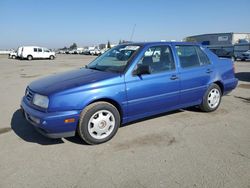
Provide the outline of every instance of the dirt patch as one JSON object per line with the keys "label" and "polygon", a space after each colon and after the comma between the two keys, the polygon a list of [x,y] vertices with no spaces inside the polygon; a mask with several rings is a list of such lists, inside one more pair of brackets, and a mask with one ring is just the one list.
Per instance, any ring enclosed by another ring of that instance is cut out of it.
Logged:
{"label": "dirt patch", "polygon": [[10,127],[6,127],[4,128],[0,128],[0,134],[3,134],[11,131],[12,129]]}
{"label": "dirt patch", "polygon": [[33,65],[31,65],[19,65],[19,67],[29,67]]}
{"label": "dirt patch", "polygon": [[241,99],[241,101],[248,103],[250,103],[250,98],[243,97],[239,96],[233,96],[236,98]]}
{"label": "dirt patch", "polygon": [[250,84],[241,84],[237,86],[240,88],[249,89],[250,89]]}
{"label": "dirt patch", "polygon": [[246,156],[248,155],[243,154],[240,152],[234,152],[236,153],[232,153],[232,154],[240,156],[244,158],[250,159],[250,157]]}
{"label": "dirt patch", "polygon": [[19,75],[23,78],[34,78],[39,76],[41,75],[31,75],[21,74]]}
{"label": "dirt patch", "polygon": [[128,141],[124,143],[120,143],[114,146],[115,151],[127,150],[127,149],[143,147],[150,146],[169,146],[177,142],[175,137],[174,137],[170,135],[165,133],[166,134],[153,134],[145,135],[141,137],[136,138],[132,140]]}

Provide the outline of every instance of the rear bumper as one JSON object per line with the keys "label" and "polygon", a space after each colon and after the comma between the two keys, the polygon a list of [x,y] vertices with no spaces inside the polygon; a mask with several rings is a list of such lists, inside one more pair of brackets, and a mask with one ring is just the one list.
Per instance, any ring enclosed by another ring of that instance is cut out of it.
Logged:
{"label": "rear bumper", "polygon": [[[31,124],[35,127],[35,129],[43,135],[50,138],[55,138],[70,137],[75,135],[76,130],[79,119],[79,117],[80,111],[73,111],[53,112],[42,112],[34,109],[29,106],[22,100],[21,104],[21,108],[23,112],[25,119]],[[65,119],[69,119],[74,117],[75,121],[71,123],[64,123]]]}

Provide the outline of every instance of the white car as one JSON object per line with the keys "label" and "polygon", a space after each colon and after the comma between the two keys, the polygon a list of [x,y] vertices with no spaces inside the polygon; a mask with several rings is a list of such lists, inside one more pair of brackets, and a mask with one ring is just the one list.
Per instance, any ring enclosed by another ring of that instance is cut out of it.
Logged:
{"label": "white car", "polygon": [[16,59],[17,57],[17,52],[15,51],[13,51],[9,53],[9,58],[12,59]]}
{"label": "white car", "polygon": [[48,49],[43,47],[33,46],[25,46],[21,47],[21,53],[20,58],[22,59],[26,59],[30,60],[35,59],[49,59],[53,60],[56,56],[55,52],[53,52]]}

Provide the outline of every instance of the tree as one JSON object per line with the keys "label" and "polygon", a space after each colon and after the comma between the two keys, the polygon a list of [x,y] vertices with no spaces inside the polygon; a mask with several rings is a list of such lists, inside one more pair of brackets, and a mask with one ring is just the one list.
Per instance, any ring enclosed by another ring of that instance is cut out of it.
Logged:
{"label": "tree", "polygon": [[107,46],[108,49],[112,48],[111,47],[110,41],[108,41]]}
{"label": "tree", "polygon": [[65,50],[69,49],[65,46],[64,48],[61,48],[61,50]]}
{"label": "tree", "polygon": [[70,50],[77,49],[77,45],[78,44],[74,43],[69,47]]}

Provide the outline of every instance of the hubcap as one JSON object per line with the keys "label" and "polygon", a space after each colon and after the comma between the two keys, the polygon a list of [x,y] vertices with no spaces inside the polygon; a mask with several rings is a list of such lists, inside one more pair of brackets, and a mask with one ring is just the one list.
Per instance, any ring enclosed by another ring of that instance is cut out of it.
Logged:
{"label": "hubcap", "polygon": [[107,137],[111,134],[114,129],[115,125],[115,120],[114,116],[110,111],[106,110],[101,110],[99,111],[98,111],[94,114],[91,117],[88,123],[88,131],[91,136],[96,139],[103,139]]}
{"label": "hubcap", "polygon": [[220,93],[218,89],[214,88],[209,92],[207,101],[210,108],[212,108],[212,109],[217,107],[220,101]]}

